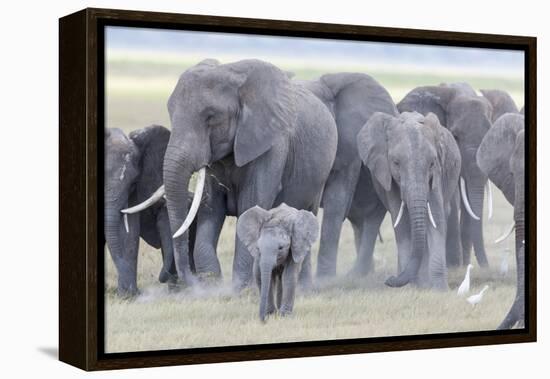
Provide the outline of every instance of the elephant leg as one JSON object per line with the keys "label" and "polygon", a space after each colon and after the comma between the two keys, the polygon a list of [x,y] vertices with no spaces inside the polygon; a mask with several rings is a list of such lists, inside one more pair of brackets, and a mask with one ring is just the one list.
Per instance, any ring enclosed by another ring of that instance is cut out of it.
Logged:
{"label": "elephant leg", "polygon": [[279,309],[279,313],[283,316],[291,314],[293,310],[297,280],[299,265],[291,260],[286,266],[283,271],[282,276],[282,303]]}
{"label": "elephant leg", "polygon": [[301,288],[306,291],[312,288],[313,284],[312,277],[311,258],[311,254],[312,253],[308,252],[305,257],[303,261],[302,266],[299,273],[299,283]]}
{"label": "elephant leg", "polygon": [[259,260],[254,260],[253,265],[253,275],[257,285],[259,291],[261,291],[261,273],[259,267]]}
{"label": "elephant leg", "polygon": [[282,274],[278,274],[277,278],[276,297],[276,306],[279,311],[281,309],[282,299],[282,293],[283,289],[282,284]]}
{"label": "elephant leg", "polygon": [[354,162],[342,170],[332,172],[329,177],[325,186],[324,190],[322,203],[323,207],[323,214],[317,270],[317,277],[331,277],[336,275],[338,247],[342,225],[346,217],[352,201],[360,170],[360,162]]}
{"label": "elephant leg", "polygon": [[374,266],[373,257],[374,249],[380,228],[382,222],[386,213],[386,209],[380,201],[373,209],[369,211],[361,227],[361,232],[359,240],[359,246],[357,250],[357,259],[351,271],[352,274],[360,276],[364,276],[374,271]]}
{"label": "elephant leg", "polygon": [[220,279],[222,275],[221,268],[217,254],[216,249],[221,231],[226,217],[226,201],[224,193],[215,190],[208,193],[208,202],[201,207],[197,217],[196,235],[193,256],[196,272],[199,277],[204,279],[211,277]]}
{"label": "elephant leg", "polygon": [[358,254],[360,247],[362,232],[362,224],[359,224],[352,222],[351,223],[354,235],[354,243],[357,254]]}
{"label": "elephant leg", "polygon": [[450,213],[448,218],[446,240],[446,259],[448,267],[460,267],[463,263],[463,257],[461,241],[459,213],[460,195],[458,191],[451,201]]}
{"label": "elephant leg", "polygon": [[161,245],[161,249],[163,260],[163,264],[159,276],[159,280],[162,284],[168,282],[171,286],[177,282],[177,271],[175,265],[171,232],[170,231],[170,227],[167,210],[163,207],[158,213],[156,221],[156,227],[159,234]]}

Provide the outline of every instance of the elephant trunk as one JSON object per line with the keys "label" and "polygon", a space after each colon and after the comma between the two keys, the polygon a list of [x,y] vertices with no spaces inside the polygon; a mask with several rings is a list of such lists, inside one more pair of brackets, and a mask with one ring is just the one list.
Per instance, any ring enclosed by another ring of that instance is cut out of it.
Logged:
{"label": "elephant trunk", "polygon": [[411,225],[412,252],[406,265],[405,268],[397,277],[393,276],[387,279],[386,284],[391,287],[401,287],[416,279],[422,260],[423,256],[427,249],[427,231],[426,227],[427,209],[427,202],[426,197],[420,197],[407,202],[407,206]]}
{"label": "elephant trunk", "polygon": [[485,178],[479,178],[475,180],[470,179],[467,183],[467,192],[473,212],[480,217],[478,221],[468,216],[468,231],[470,235],[477,261],[481,267],[488,267],[488,262],[485,250],[483,235],[483,224],[482,220],[484,203],[485,187],[487,183],[487,179]]}
{"label": "elephant trunk", "polygon": [[259,316],[261,321],[265,323],[268,312],[268,307],[271,299],[268,298],[271,296],[271,284],[272,274],[275,262],[267,261],[267,263],[265,260],[260,263],[260,305]]}
{"label": "elephant trunk", "polygon": [[[195,168],[192,163],[193,162],[185,153],[186,149],[173,145],[169,144],[166,151],[163,168],[163,173],[168,213],[172,235],[176,232],[183,223],[189,210],[188,185]],[[186,232],[173,240],[174,257],[179,278],[189,285],[193,285],[195,281],[190,268],[188,238],[188,232]]]}
{"label": "elephant trunk", "polygon": [[[123,207],[121,203],[127,204],[125,200],[119,200],[108,195],[105,204],[104,229],[105,239],[117,271],[118,281],[117,291],[119,296],[126,297],[136,296],[137,292],[137,243],[135,247],[130,242],[130,230],[124,226],[124,216],[120,211]],[[132,230],[132,236],[138,231]]]}
{"label": "elephant trunk", "polygon": [[[511,308],[505,318],[497,329],[507,329],[511,328],[517,323],[523,326],[525,319],[525,227],[524,200],[523,189],[516,187],[516,191],[514,212],[515,228],[516,266],[516,294],[514,302]],[[524,183],[522,179],[519,183]]]}

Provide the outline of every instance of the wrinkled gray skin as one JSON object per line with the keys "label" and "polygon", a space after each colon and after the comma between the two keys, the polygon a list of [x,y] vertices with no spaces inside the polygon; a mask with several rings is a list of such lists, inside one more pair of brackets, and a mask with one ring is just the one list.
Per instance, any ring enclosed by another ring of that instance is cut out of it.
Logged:
{"label": "wrinkled gray skin", "polygon": [[524,116],[520,114],[509,114],[502,116],[498,119],[483,140],[477,153],[477,162],[481,169],[487,174],[490,179],[503,193],[508,202],[514,207],[516,261],[517,267],[517,291],[513,305],[498,329],[508,329],[517,324],[524,326],[525,306],[525,218],[524,214],[525,202],[524,194],[525,186],[525,147]]}
{"label": "wrinkled gray skin", "polygon": [[[308,211],[295,209],[284,204],[268,211],[256,206],[244,212],[239,218],[237,224],[237,235],[254,259],[254,276],[260,292],[260,303],[259,316],[261,321],[265,321],[267,316],[274,313],[278,310],[281,315],[292,314],[298,277],[305,257],[309,255],[312,244],[317,240],[319,232],[317,220],[314,214]],[[276,291],[276,300],[273,298]]]}
{"label": "wrinkled gray skin", "polygon": [[[193,253],[198,274],[222,275],[216,252],[216,245],[226,215],[238,216],[255,205],[269,209],[284,202],[290,206],[316,212],[319,206],[322,191],[335,157],[337,140],[336,124],[327,108],[309,91],[291,82],[285,73],[269,63],[257,60],[245,60],[223,65],[213,60],[206,60],[184,72],[181,76],[168,102],[168,108],[172,125],[172,134],[164,160],[164,180],[171,228],[174,233],[183,222],[189,208],[186,191],[192,173],[207,165],[206,195],[208,207],[201,207],[198,215],[197,242]],[[249,284],[252,276],[252,257],[237,237],[233,267],[233,285],[238,290]],[[193,281],[188,269],[186,233],[175,240],[174,249],[179,276]],[[304,282],[311,282],[308,256],[304,265]]]}
{"label": "wrinkled gray skin", "polygon": [[400,112],[409,112],[416,111],[425,115],[430,112],[434,113],[439,118],[441,124],[451,132],[457,143],[461,154],[462,162],[461,175],[465,181],[466,191],[472,210],[481,220],[476,220],[467,213],[464,204],[461,200],[459,189],[452,201],[452,207],[448,226],[449,230],[447,244],[447,262],[449,266],[466,265],[470,263],[471,250],[474,249],[477,261],[481,267],[489,267],[483,239],[483,214],[484,194],[487,177],[478,167],[476,161],[476,153],[480,143],[491,126],[492,108],[490,103],[484,97],[476,95],[474,90],[468,85],[462,82],[458,84],[418,87],[409,92],[397,106]]}
{"label": "wrinkled gray skin", "polygon": [[[402,200],[404,204],[402,217],[395,230],[398,253],[399,275],[387,278],[386,285],[393,287],[400,287],[412,282],[420,286],[443,290],[448,290],[446,258],[446,246],[447,220],[450,214],[452,200],[456,192],[461,163],[461,159],[458,147],[450,132],[441,126],[436,116],[430,113],[425,117],[418,113],[407,112],[395,117],[380,113],[373,115],[359,133],[357,137],[358,150],[361,158],[372,174],[375,189],[391,216],[395,226]],[[428,203],[435,221],[436,229],[429,220]]]}
{"label": "wrinkled gray skin", "polygon": [[301,82],[304,86],[313,92],[333,112],[338,130],[338,145],[335,162],[326,184],[322,198],[323,216],[317,271],[317,276],[321,278],[334,276],[336,272],[338,247],[342,224],[345,219],[349,219],[353,227],[356,242],[357,258],[351,274],[364,275],[373,270],[373,252],[380,225],[386,213],[386,209],[375,193],[369,170],[361,164],[356,141],[357,135],[368,119],[377,111],[397,116],[397,109],[389,93],[369,75],[357,73],[324,74],[319,80]]}
{"label": "wrinkled gray skin", "polygon": [[165,150],[171,133],[163,126],[151,126],[132,132],[128,137],[119,129],[106,129],[105,138],[104,229],[105,239],[118,273],[118,295],[123,296],[135,296],[138,292],[136,279],[139,239],[140,235],[150,245],[162,251],[163,264],[159,277],[160,282],[175,282],[177,276],[173,256],[172,244],[167,211],[163,200],[138,214],[128,215],[129,232],[126,231],[121,210],[146,200],[162,183],[162,167]]}
{"label": "wrinkled gray skin", "polygon": [[506,113],[519,113],[518,109],[515,103],[510,95],[506,92],[502,90],[497,90],[493,89],[491,90],[479,90],[483,95],[491,104],[493,109],[492,116],[492,122],[494,122],[499,118]]}

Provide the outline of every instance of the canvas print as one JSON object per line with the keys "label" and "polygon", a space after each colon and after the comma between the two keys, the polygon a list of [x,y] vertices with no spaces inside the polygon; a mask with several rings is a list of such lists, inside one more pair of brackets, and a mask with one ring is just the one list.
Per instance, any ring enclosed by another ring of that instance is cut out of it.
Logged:
{"label": "canvas print", "polygon": [[107,26],[105,30],[104,229],[104,353],[109,353],[481,331],[524,327],[524,224],[524,51],[144,28]]}

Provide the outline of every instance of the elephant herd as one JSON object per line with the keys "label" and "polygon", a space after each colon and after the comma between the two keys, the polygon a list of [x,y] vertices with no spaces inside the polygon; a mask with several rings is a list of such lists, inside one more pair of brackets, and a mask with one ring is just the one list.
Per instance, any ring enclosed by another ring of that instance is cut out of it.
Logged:
{"label": "elephant herd", "polygon": [[[387,90],[369,75],[358,73],[327,74],[313,81],[299,81],[270,63],[255,59],[223,64],[209,58],[183,72],[167,102],[172,129],[154,125],[126,135],[118,129],[105,129],[104,235],[118,274],[118,295],[127,297],[137,294],[137,264],[139,237],[162,251],[163,261],[159,281],[193,286],[211,278],[221,278],[221,269],[217,254],[217,244],[226,216],[238,217],[232,272],[233,287],[237,291],[256,281],[260,289],[260,319],[278,310],[282,314],[291,313],[297,283],[308,289],[315,278],[320,281],[336,275],[339,238],[344,220],[348,219],[353,227],[357,257],[351,273],[361,277],[374,270],[373,254],[380,226],[387,212],[391,217],[397,248],[398,272],[385,281],[390,288],[411,285],[447,291],[447,268],[469,264],[472,249],[480,267],[489,265],[484,245],[482,216],[485,196],[492,216],[490,179],[513,207],[516,239],[517,285],[516,300],[499,328],[509,328],[524,321],[524,117],[508,94],[500,90],[481,90],[482,97],[466,83],[415,87],[396,105]],[[320,243],[316,273],[312,272],[310,248],[319,237]],[[323,207],[323,217],[320,229],[315,214]],[[195,193],[188,192],[189,183],[195,182]]]}

